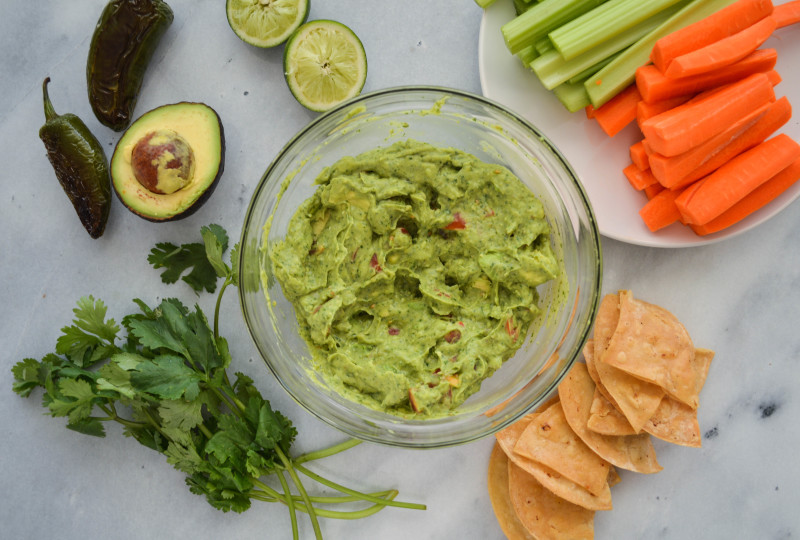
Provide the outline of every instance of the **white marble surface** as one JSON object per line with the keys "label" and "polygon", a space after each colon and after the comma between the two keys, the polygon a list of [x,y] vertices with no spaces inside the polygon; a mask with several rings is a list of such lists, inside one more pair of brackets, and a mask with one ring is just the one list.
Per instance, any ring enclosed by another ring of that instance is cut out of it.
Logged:
{"label": "white marble surface", "polygon": [[[110,152],[119,137],[94,119],[87,101],[84,71],[90,36],[105,0],[72,2],[5,0],[0,7],[0,161],[2,169],[0,256],[2,260],[0,339],[1,344],[0,537],[9,539],[84,538],[122,539],[287,538],[290,528],[285,509],[264,503],[241,515],[219,513],[185,488],[181,476],[159,455],[125,438],[115,429],[103,440],[64,430],[62,420],[43,415],[37,396],[25,401],[11,392],[10,367],[19,360],[49,354],[78,297],[91,293],[103,299],[117,319],[133,309],[134,296],[151,303],[168,294],[193,302],[192,292],[180,286],[163,286],[145,258],[154,242],[194,239],[200,226],[217,221],[237,238],[247,201],[261,173],[285,142],[315,116],[294,103],[282,79],[280,50],[262,51],[243,44],[227,27],[222,0],[170,0],[176,17],[151,65],[136,112],[179,100],[201,100],[216,108],[224,121],[228,150],[225,174],[212,199],[192,218],[171,224],[151,224],[132,215],[115,199],[105,236],[91,241],[57,183],[36,133],[43,122],[40,87],[44,76],[51,76],[50,93],[57,111],[79,114]],[[757,229],[723,243],[687,249],[669,250],[631,246],[604,238],[605,292],[623,288],[671,310],[687,325],[697,345],[718,351],[701,399],[702,450],[655,443],[664,471],[651,477],[622,472],[623,482],[613,489],[615,510],[596,515],[597,539],[690,538],[784,539],[800,535],[797,449],[800,445],[800,401],[795,390],[800,379],[800,202]],[[323,530],[330,539],[403,538],[502,538],[486,494],[485,473],[491,438],[459,447],[432,451],[409,451],[364,444],[323,464],[320,470],[363,489],[397,487],[403,499],[427,503],[426,512],[389,509],[359,522],[323,521]],[[366,91],[407,83],[447,85],[478,93],[477,38],[481,13],[471,0],[369,2],[316,0],[310,17],[338,19],[357,31],[370,57]],[[241,318],[235,294],[226,296],[221,332],[229,338],[236,368],[253,376],[262,392],[299,427],[298,451],[307,451],[341,440],[342,436],[294,404],[260,363]],[[800,92],[793,87],[784,92],[800,104]],[[212,297],[198,297],[200,305],[210,311]],[[311,536],[310,526],[302,524],[303,538]]]}

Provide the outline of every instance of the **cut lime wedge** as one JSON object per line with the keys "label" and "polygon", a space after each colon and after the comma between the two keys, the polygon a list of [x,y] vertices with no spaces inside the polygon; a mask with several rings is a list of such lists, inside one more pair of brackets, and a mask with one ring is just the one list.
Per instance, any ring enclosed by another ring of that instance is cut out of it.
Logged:
{"label": "cut lime wedge", "polygon": [[328,20],[315,20],[304,24],[289,38],[284,53],[284,65],[285,77],[290,90],[299,103],[311,110],[321,112],[328,110],[338,104],[359,94],[365,83],[367,72],[367,59],[362,43],[352,30],[340,23]]}
{"label": "cut lime wedge", "polygon": [[247,43],[262,48],[274,47],[286,41],[291,34],[307,19],[309,8],[309,0],[226,0],[226,7],[228,23],[237,36]]}

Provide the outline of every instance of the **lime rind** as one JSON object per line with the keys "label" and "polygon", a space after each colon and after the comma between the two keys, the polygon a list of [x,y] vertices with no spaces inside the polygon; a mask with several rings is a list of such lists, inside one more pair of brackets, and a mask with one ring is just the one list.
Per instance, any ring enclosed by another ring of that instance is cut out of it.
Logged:
{"label": "lime rind", "polygon": [[306,21],[309,11],[309,0],[226,0],[227,19],[231,28],[238,37],[250,45],[262,48],[269,48],[282,44]]}
{"label": "lime rind", "polygon": [[345,25],[336,21],[326,20],[314,20],[304,24],[289,38],[284,51],[284,65],[285,77],[290,90],[299,103],[312,111],[323,112],[359,94],[365,84],[367,72],[367,59],[363,45],[355,33]]}

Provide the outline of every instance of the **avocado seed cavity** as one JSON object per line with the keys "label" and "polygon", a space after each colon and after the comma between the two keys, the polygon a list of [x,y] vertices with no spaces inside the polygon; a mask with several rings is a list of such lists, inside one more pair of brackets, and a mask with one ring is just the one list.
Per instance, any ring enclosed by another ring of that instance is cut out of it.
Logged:
{"label": "avocado seed cavity", "polygon": [[192,179],[194,173],[195,163],[193,150],[186,140],[177,133],[168,129],[160,129],[147,134],[136,143],[131,152],[131,165],[134,176],[143,187],[156,194],[171,194],[186,186]]}

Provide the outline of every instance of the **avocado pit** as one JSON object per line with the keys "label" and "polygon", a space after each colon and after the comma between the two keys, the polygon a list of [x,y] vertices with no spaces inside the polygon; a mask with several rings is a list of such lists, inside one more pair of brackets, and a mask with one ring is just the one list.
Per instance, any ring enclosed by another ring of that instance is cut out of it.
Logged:
{"label": "avocado pit", "polygon": [[147,134],[139,140],[133,148],[131,154],[131,164],[134,176],[142,186],[154,193],[163,194],[171,194],[186,186],[193,178],[195,163],[194,153],[188,142],[176,132],[168,129],[160,129]]}

